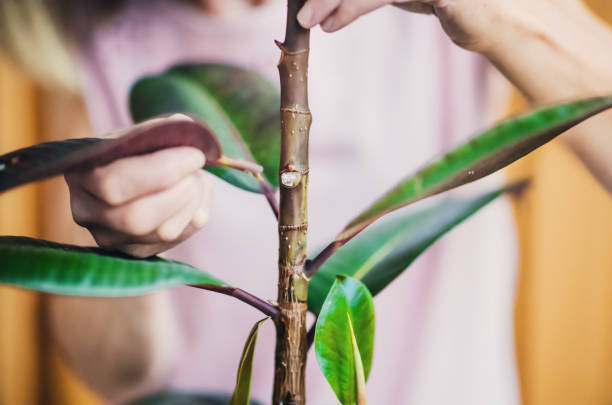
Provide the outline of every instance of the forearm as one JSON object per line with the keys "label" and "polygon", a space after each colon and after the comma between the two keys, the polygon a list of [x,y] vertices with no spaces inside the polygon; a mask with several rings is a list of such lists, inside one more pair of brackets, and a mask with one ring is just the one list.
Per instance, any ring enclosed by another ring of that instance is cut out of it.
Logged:
{"label": "forearm", "polygon": [[76,373],[98,393],[111,403],[117,403],[155,388],[161,385],[172,366],[176,344],[174,321],[169,296],[165,292],[142,297],[108,299],[54,296],[48,297],[48,319],[50,332],[61,353]]}
{"label": "forearm", "polygon": [[491,27],[497,30],[492,41],[483,52],[525,95],[529,100],[536,104],[555,102],[564,99],[593,95],[610,94],[612,87],[612,53],[606,51],[612,46],[612,31],[581,4],[575,1],[560,2],[568,5],[553,4],[548,1],[534,2],[513,12],[511,8],[506,9],[507,13],[499,17],[500,21],[497,27]]}
{"label": "forearm", "polygon": [[[553,4],[547,1],[531,4],[534,14],[527,14],[505,15],[495,42],[485,54],[528,99],[532,103],[538,105],[585,97],[612,94],[612,53],[607,51],[612,48],[612,31],[579,3],[572,0]],[[612,192],[612,113],[606,113],[592,119],[562,137],[604,186]]]}

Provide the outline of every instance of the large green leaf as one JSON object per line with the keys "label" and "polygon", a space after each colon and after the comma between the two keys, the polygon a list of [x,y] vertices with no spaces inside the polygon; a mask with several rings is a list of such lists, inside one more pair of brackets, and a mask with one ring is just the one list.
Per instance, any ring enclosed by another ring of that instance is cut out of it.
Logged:
{"label": "large green leaf", "polygon": [[135,127],[126,135],[115,138],[90,138],[74,139],[44,143],[25,148],[0,156],[0,192],[24,184],[72,171],[89,169],[107,164],[121,158],[154,152],[162,149],[180,146],[191,146],[199,149],[207,156],[208,164],[220,164],[219,160],[222,156],[221,146],[210,128],[198,119],[192,120],[153,120]]}
{"label": "large green leaf", "polygon": [[[228,405],[230,398],[230,394],[222,393],[206,393],[184,392],[164,392],[131,402],[130,405]],[[260,405],[260,403],[252,400],[249,405]]]}
{"label": "large green leaf", "polygon": [[368,289],[359,281],[345,276],[339,275],[328,294],[317,321],[314,343],[317,361],[323,373],[342,404],[365,404],[365,382],[370,372],[373,355],[374,333],[374,308],[372,296]]}
{"label": "large green leaf", "polygon": [[512,187],[506,189],[498,190],[471,198],[452,198],[444,200],[428,208],[394,215],[370,227],[343,246],[326,261],[312,278],[309,284],[308,303],[310,312],[318,314],[337,274],[347,275],[363,282],[373,295],[377,294],[400,275],[408,266],[439,238],[505,192],[516,188]]}
{"label": "large green leaf", "polygon": [[[130,107],[134,121],[139,121],[164,113],[178,112],[195,114],[203,119],[213,130],[220,140],[225,156],[254,161],[264,167],[264,176],[274,187],[278,187],[278,174],[280,150],[280,126],[279,119],[280,97],[278,89],[256,73],[238,67],[214,64],[180,66],[173,68],[162,74],[143,78],[133,86],[130,96]],[[234,185],[253,192],[261,192],[261,185],[251,177],[242,173],[223,168],[209,168],[211,172]]]}
{"label": "large green leaf", "polygon": [[96,248],[85,248],[22,237],[0,236],[0,283],[51,293],[73,295],[114,297],[139,295],[148,293],[167,287],[193,284],[225,287],[224,283],[206,273],[186,264],[161,258],[137,259]]}
{"label": "large green leaf", "polygon": [[484,177],[504,167],[549,141],[573,126],[594,115],[612,107],[612,97],[595,98],[549,107],[505,121],[446,153],[403,181],[348,224],[336,238],[337,242],[343,243],[349,240],[383,215],[414,202]]}
{"label": "large green leaf", "polygon": [[250,402],[250,393],[252,374],[254,350],[255,348],[258,332],[260,327],[268,318],[264,318],[256,323],[253,327],[249,335],[245,344],[238,369],[236,387],[229,403],[229,405],[248,405]]}

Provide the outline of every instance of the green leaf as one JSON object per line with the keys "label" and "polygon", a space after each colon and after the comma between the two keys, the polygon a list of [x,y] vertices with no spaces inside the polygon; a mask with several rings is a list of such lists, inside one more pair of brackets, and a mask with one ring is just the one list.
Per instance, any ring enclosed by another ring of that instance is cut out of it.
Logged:
{"label": "green leaf", "polygon": [[[183,392],[167,392],[163,393],[159,393],[130,403],[130,405],[227,405],[230,400],[230,395],[225,393],[205,393]],[[249,405],[261,405],[259,402],[251,401]]]}
{"label": "green leaf", "polygon": [[316,324],[315,338],[314,342],[317,361],[323,373],[342,404],[365,404],[365,383],[370,372],[373,355],[374,331],[374,307],[371,294],[365,285],[354,279],[340,275],[336,279],[323,305]]}
{"label": "green leaf", "polygon": [[147,259],[137,259],[96,248],[86,248],[21,237],[4,236],[0,238],[0,283],[51,293],[71,295],[112,297],[142,295],[167,287],[191,284],[225,286],[223,282],[189,265],[156,257]]}
{"label": "green leaf", "polygon": [[[133,86],[130,96],[130,107],[134,121],[139,121],[164,113],[178,112],[195,114],[203,119],[213,130],[220,140],[225,156],[253,161],[264,167],[264,176],[274,187],[278,187],[278,174],[280,151],[280,126],[279,119],[280,97],[278,89],[256,73],[234,66],[214,64],[176,66],[163,74],[143,78]],[[210,168],[209,171],[236,186],[254,192],[261,192],[260,184],[251,177],[243,173],[224,168]]]}
{"label": "green leaf", "polygon": [[504,167],[551,140],[568,129],[596,114],[612,107],[612,96],[584,100],[541,109],[535,112],[510,119],[479,135],[438,158],[412,176],[407,178],[377,201],[372,206],[350,222],[336,238],[337,242],[346,242],[383,215],[425,198],[479,179]]}
{"label": "green leaf", "polygon": [[428,208],[391,216],[365,230],[343,246],[326,261],[312,278],[309,284],[308,300],[309,310],[315,314],[319,312],[336,276],[340,274],[352,277],[364,283],[373,295],[376,295],[401,274],[422,253],[442,236],[505,192],[516,188],[512,187],[491,192],[472,198],[455,198],[444,200]]}
{"label": "green leaf", "polygon": [[131,129],[130,133],[117,138],[91,138],[73,139],[44,143],[25,148],[0,156],[0,192],[24,184],[72,171],[85,170],[108,164],[117,159],[153,152],[163,149],[179,146],[190,146],[200,149],[207,156],[209,164],[215,164],[221,156],[221,146],[210,128],[198,119],[196,121],[180,120],[154,120]]}
{"label": "green leaf", "polygon": [[241,358],[238,370],[236,387],[229,403],[229,405],[248,405],[250,401],[250,389],[251,385],[253,361],[254,351],[256,343],[258,331],[260,327],[268,318],[264,318],[255,324],[250,333],[245,344]]}

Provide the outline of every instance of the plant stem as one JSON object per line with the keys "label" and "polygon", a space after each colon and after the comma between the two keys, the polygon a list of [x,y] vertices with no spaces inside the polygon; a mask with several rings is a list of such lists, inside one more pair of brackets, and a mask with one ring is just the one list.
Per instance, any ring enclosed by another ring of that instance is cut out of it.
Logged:
{"label": "plant stem", "polygon": [[281,145],[280,168],[279,261],[278,304],[281,313],[275,319],[277,334],[275,361],[275,376],[273,398],[273,405],[305,404],[305,370],[307,349],[306,340],[306,320],[308,279],[303,272],[306,259],[308,165],[308,144],[311,116],[308,105],[307,82],[309,46],[309,31],[302,28],[297,22],[296,15],[305,0],[288,0],[286,36],[283,44],[276,42],[282,52],[278,67],[280,76],[281,90]]}

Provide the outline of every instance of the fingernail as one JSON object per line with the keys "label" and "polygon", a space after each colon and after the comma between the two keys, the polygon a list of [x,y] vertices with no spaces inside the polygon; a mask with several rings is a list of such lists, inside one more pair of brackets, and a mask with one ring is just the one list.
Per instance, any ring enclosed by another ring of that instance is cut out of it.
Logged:
{"label": "fingernail", "polygon": [[174,223],[169,225],[165,224],[162,224],[157,231],[158,237],[164,242],[171,242],[177,239],[182,233],[183,229],[178,228]]}
{"label": "fingernail", "polygon": [[328,32],[332,29],[333,23],[334,21],[333,17],[328,17],[321,25],[322,30]]}
{"label": "fingernail", "polygon": [[200,207],[197,211],[192,220],[192,224],[198,229],[202,228],[208,222],[209,214],[209,209],[202,207]]}
{"label": "fingernail", "polygon": [[313,14],[312,9],[312,5],[311,7],[310,3],[306,3],[299,12],[297,16],[297,19],[300,24],[303,27],[307,29],[311,28],[311,22]]}
{"label": "fingernail", "polygon": [[184,161],[188,167],[204,167],[206,160],[204,153],[198,149],[193,148],[189,148],[187,153],[184,157]]}
{"label": "fingernail", "polygon": [[184,121],[189,121],[193,122],[193,119],[187,115],[182,113],[176,113],[168,117],[169,120]]}

